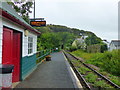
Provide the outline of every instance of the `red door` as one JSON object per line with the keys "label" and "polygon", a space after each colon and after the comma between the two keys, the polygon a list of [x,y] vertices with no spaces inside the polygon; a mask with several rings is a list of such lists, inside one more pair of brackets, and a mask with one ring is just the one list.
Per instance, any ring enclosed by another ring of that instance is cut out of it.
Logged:
{"label": "red door", "polygon": [[3,31],[3,40],[2,53],[2,63],[5,64],[12,64],[12,60],[13,58],[12,57],[13,53],[12,55],[13,45],[13,31],[6,28],[4,28]]}
{"label": "red door", "polygon": [[13,79],[12,78],[13,82],[15,82],[19,81],[20,77],[20,40],[21,36],[20,38],[20,33],[16,32],[14,32],[11,30],[7,28],[4,28],[3,31],[3,41],[2,56],[2,63],[5,64],[14,64]]}
{"label": "red door", "polygon": [[13,61],[14,67],[13,78],[13,82],[15,82],[19,81],[20,77],[20,37],[21,39],[20,34],[21,33],[15,32],[13,34]]}

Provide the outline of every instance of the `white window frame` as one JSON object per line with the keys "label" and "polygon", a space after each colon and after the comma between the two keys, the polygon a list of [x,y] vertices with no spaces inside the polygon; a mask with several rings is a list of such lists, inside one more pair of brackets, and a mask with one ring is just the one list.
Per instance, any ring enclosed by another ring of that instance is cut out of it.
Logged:
{"label": "white window frame", "polygon": [[32,55],[33,53],[33,37],[32,36],[28,36],[28,55]]}

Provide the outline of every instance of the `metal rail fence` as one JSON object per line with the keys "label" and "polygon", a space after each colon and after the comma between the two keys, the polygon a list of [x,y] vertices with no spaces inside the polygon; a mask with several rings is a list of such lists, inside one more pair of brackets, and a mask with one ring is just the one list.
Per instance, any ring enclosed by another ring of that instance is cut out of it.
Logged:
{"label": "metal rail fence", "polygon": [[41,60],[44,60],[46,56],[51,54],[52,53],[61,51],[59,49],[55,50],[57,49],[45,49],[47,50],[42,50],[37,52],[36,55],[36,64],[37,64],[41,62],[43,61]]}

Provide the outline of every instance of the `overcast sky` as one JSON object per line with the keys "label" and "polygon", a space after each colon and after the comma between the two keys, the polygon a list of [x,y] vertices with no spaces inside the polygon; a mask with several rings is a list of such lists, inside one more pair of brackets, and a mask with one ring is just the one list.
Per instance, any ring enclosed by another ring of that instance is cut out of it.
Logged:
{"label": "overcast sky", "polygon": [[[76,28],[88,31],[90,31],[94,32],[97,36],[102,38],[103,39],[107,39],[108,41],[116,39],[118,39],[118,1],[120,0],[35,0],[36,2],[36,18],[46,18],[44,19],[48,22],[46,23],[49,24],[64,25],[72,28]],[[31,19],[33,16],[33,14],[30,14]]]}

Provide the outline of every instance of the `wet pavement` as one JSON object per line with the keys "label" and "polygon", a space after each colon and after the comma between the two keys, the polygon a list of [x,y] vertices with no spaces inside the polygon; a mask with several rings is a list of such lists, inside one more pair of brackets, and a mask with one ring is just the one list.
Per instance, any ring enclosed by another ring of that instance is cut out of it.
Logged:
{"label": "wet pavement", "polygon": [[67,64],[66,66],[64,55],[63,56],[62,52],[59,52],[51,54],[52,58],[52,60],[50,61],[46,61],[39,65],[35,71],[27,78],[25,80],[18,84],[16,88],[74,88],[74,85],[69,73],[67,68]]}

